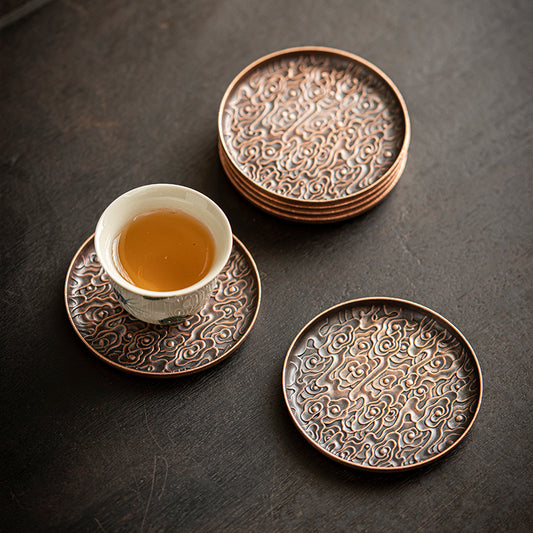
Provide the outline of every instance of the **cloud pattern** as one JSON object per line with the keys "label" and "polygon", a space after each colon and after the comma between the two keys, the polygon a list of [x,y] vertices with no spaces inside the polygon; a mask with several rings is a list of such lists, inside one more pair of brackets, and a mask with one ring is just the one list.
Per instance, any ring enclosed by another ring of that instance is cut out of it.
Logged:
{"label": "cloud pattern", "polygon": [[387,303],[383,305],[368,305],[358,304],[328,313],[299,337],[288,357],[285,369],[285,390],[290,410],[297,423],[311,441],[325,451],[344,461],[361,467],[394,468],[415,465],[434,458],[445,451],[463,435],[476,413],[481,393],[481,382],[474,356],[466,343],[436,318],[416,310]]}
{"label": "cloud pattern", "polygon": [[282,56],[267,61],[241,78],[229,95],[222,114],[222,137],[227,150],[242,173],[255,184],[267,190],[290,198],[316,201],[338,199],[354,194],[373,184],[387,172],[398,158],[406,135],[406,123],[402,107],[392,87],[374,72],[361,63],[332,55],[320,53]]}
{"label": "cloud pattern", "polygon": [[255,266],[240,242],[235,239],[230,259],[218,279],[212,298],[201,312],[174,326],[160,326],[148,324],[134,318],[124,311],[116,297],[94,251],[92,238],[75,258],[67,279],[66,290],[67,307],[74,327],[87,345],[102,358],[133,372],[150,374],[171,375],[196,371],[215,363],[229,355],[242,341],[252,327],[259,304],[260,290],[258,274]]}

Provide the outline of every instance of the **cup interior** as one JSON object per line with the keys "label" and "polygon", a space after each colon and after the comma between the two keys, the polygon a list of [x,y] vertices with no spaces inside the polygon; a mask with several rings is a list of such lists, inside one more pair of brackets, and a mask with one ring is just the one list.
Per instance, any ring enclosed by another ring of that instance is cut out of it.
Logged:
{"label": "cup interior", "polygon": [[[218,275],[228,261],[232,246],[232,231],[228,220],[223,211],[210,199],[201,193],[183,186],[172,184],[154,184],[140,187],[129,191],[114,200],[105,210],[98,221],[95,233],[95,247],[97,255],[104,269],[114,282],[138,294],[157,297],[187,294],[205,285]],[[192,216],[204,224],[212,234],[215,246],[215,252],[212,267],[202,279],[189,287],[175,291],[162,292],[143,289],[136,286],[127,281],[120,273],[116,265],[114,249],[116,241],[121,231],[131,219],[139,214],[158,209],[169,209],[181,211]]]}

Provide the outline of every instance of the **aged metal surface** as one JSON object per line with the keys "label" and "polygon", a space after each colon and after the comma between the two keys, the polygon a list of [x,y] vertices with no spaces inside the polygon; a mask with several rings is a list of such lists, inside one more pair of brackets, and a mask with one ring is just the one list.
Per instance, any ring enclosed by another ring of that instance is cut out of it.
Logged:
{"label": "aged metal surface", "polygon": [[243,70],[230,85],[222,101],[219,116],[220,137],[228,156],[241,173],[257,186],[282,197],[316,202],[337,200],[354,196],[384,179],[402,152],[407,150],[410,134],[409,119],[403,99],[391,80],[372,64],[357,56],[333,49],[305,47],[281,51],[262,58]]}
{"label": "aged metal surface", "polygon": [[352,209],[375,196],[381,191],[387,188],[392,181],[399,179],[405,167],[407,156],[402,154],[387,177],[375,186],[368,189],[356,198],[351,200],[325,204],[318,202],[307,202],[304,204],[297,203],[289,199],[273,196],[260,188],[255,186],[248,180],[240,174],[238,170],[232,166],[231,161],[226,157],[220,142],[219,145],[219,156],[223,167],[230,180],[238,183],[246,190],[258,198],[264,203],[277,207],[288,208],[297,212],[313,214],[328,213]]}
{"label": "aged metal surface", "polygon": [[[411,532],[416,533],[530,533],[533,529],[531,458],[531,382],[533,334],[533,151],[533,71],[529,68],[533,46],[533,3],[527,0],[429,1],[277,0],[56,0],[0,32],[0,307],[0,412],[2,472],[0,480],[0,529],[7,532],[36,533],[106,532],[253,533]],[[117,370],[92,354],[74,331],[65,309],[64,285],[71,258],[94,229],[100,212],[118,195],[136,186],[158,182],[178,183],[200,190],[219,204],[258,265],[262,286],[261,306],[252,330],[233,355],[209,369],[174,379],[153,379]],[[397,85],[405,99],[413,127],[406,170],[385,201],[362,216],[331,225],[294,224],[269,215],[242,198],[223,173],[217,151],[217,112],[228,85],[244,66],[276,49],[317,43],[354,52],[378,65]],[[385,294],[425,304],[458,326],[476,352],[483,374],[483,401],[475,422],[462,442],[440,460],[393,475],[347,467],[312,447],[299,432],[286,407],[280,382],[285,355],[300,328],[325,308],[363,296]]]}
{"label": "aged metal surface", "polygon": [[378,205],[392,190],[403,173],[406,162],[406,156],[400,156],[399,164],[386,180],[380,182],[378,186],[371,189],[363,196],[358,196],[356,201],[349,204],[320,206],[316,204],[312,207],[308,205],[304,207],[265,196],[259,189],[252,188],[230,165],[229,161],[220,153],[221,162],[227,176],[235,187],[243,196],[257,207],[268,213],[283,219],[299,222],[310,223],[321,223],[336,222],[348,219],[361,214]]}
{"label": "aged metal surface", "polygon": [[299,334],[289,349],[283,371],[283,386],[286,402],[294,421],[308,441],[329,456],[347,465],[371,470],[398,471],[420,466],[440,457],[458,444],[472,425],[480,407],[482,392],[482,376],[476,357],[468,342],[449,322],[430,310],[410,302],[385,298],[372,298],[352,301],[337,305],[313,319]]}
{"label": "aged metal surface", "polygon": [[147,324],[130,316],[121,306],[112,289],[107,276],[100,265],[94,249],[94,241],[92,236],[82,246],[74,258],[67,275],[65,286],[65,300],[70,320],[77,333],[90,350],[106,362],[120,369],[133,373],[156,377],[169,377],[193,373],[210,367],[226,358],[243,342],[254,324],[260,304],[260,281],[258,272],[252,257],[242,243],[234,236],[234,246],[228,263],[219,277],[212,298],[200,313],[175,326],[159,326]]}

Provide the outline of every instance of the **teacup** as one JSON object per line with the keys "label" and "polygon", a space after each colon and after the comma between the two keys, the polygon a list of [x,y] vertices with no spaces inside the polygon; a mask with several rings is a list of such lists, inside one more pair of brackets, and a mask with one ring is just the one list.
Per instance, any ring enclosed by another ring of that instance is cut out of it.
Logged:
{"label": "teacup", "polygon": [[[183,186],[172,184],[154,184],[140,187],[129,191],[115,199],[103,212],[97,224],[94,239],[96,253],[103,268],[107,274],[118,299],[125,310],[133,316],[148,323],[164,325],[174,324],[199,312],[204,308],[211,296],[215,287],[217,278],[228,261],[232,247],[232,232],[229,221],[223,211],[210,199],[198,191]],[[213,238],[214,252],[211,267],[199,281],[188,287],[170,291],[156,291],[136,286],[121,273],[116,254],[117,241],[122,231],[135,217],[156,210],[169,210],[181,212],[193,217],[205,226]]]}

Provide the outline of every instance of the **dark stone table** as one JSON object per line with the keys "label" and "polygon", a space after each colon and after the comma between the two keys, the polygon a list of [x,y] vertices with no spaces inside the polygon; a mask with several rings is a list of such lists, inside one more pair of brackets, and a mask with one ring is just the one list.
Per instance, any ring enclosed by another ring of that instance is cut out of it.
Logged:
{"label": "dark stone table", "polygon": [[[5,26],[0,33],[0,304],[1,309],[1,531],[318,531],[531,531],[532,525],[531,400],[533,182],[532,177],[532,93],[533,5],[528,1],[425,2],[279,1],[55,0]],[[66,270],[78,247],[93,232],[99,214],[110,201],[132,187],[155,182],[179,183],[203,191],[225,210],[236,234],[254,255],[262,279],[262,304],[255,326],[246,341],[226,360],[202,373],[165,381],[129,376],[101,362],[81,343],[67,319],[63,293]],[[391,296],[415,301],[442,314],[462,331],[477,353],[484,377],[484,400],[477,420],[466,439],[451,454],[422,469],[395,475],[365,473],[333,462],[310,446],[295,429],[284,403],[280,376],[285,355],[296,333],[316,314],[339,302],[366,296]],[[217,111],[227,85],[250,62],[274,50],[311,43],[350,51],[375,63],[393,79],[406,100],[413,127],[407,167],[396,188],[382,204],[358,218],[331,225],[305,225],[282,221],[259,211],[236,192],[221,168],[217,152]]]}

